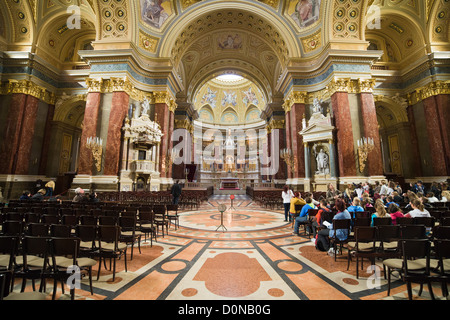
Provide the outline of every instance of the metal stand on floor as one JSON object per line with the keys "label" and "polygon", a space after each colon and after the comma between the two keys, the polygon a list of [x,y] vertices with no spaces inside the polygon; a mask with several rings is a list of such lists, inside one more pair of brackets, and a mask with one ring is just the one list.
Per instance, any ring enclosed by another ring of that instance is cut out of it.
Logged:
{"label": "metal stand on floor", "polygon": [[223,221],[223,215],[225,210],[226,212],[226,206],[224,204],[220,204],[219,206],[219,210],[221,213],[221,222],[220,226],[216,229],[216,233],[221,227],[223,232],[227,231],[227,228],[224,226]]}

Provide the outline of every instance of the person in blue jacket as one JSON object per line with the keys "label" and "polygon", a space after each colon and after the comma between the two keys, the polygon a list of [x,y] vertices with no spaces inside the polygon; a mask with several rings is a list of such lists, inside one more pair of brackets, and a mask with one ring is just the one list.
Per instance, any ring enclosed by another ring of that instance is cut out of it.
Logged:
{"label": "person in blue jacket", "polygon": [[308,197],[305,199],[306,203],[303,207],[299,215],[295,220],[294,229],[294,235],[299,235],[299,228],[300,224],[308,220],[308,210],[311,209],[316,209],[316,206],[314,205],[311,197]]}

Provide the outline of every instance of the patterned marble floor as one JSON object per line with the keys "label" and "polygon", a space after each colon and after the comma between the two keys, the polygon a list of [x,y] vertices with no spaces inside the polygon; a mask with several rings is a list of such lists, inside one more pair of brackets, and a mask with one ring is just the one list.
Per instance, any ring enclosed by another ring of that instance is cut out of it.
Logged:
{"label": "patterned marble floor", "polygon": [[[338,256],[337,262],[325,252],[317,251],[307,236],[293,236],[291,223],[284,221],[284,215],[281,210],[273,211],[261,208],[246,197],[235,199],[232,210],[224,211],[223,224],[227,230],[216,230],[222,224],[218,205],[223,203],[229,208],[231,204],[229,199],[215,197],[206,202],[198,210],[181,212],[180,217],[180,227],[176,231],[172,224],[168,235],[159,235],[157,241],[151,247],[149,242],[142,242],[140,254],[135,246],[133,261],[128,261],[128,271],[125,272],[123,259],[118,261],[116,279],[112,282],[112,271],[102,269],[100,280],[96,280],[98,266],[94,267],[94,295],[90,294],[87,279],[83,279],[81,289],[76,290],[76,299],[83,300],[211,300],[269,300],[273,301],[302,300],[407,300],[406,285],[401,281],[393,279],[391,295],[387,297],[387,282],[381,273],[377,280],[373,271],[367,270],[370,264],[366,261],[357,280],[354,261],[347,272],[347,256]],[[427,289],[418,297],[418,286],[414,286],[414,300],[430,300]],[[442,293],[439,287],[435,287],[434,293],[438,299],[442,299]],[[58,299],[67,299],[67,290],[64,296],[58,288]],[[383,272],[378,262],[377,272]],[[18,282],[14,290],[21,290]],[[51,292],[51,285],[47,291]]]}

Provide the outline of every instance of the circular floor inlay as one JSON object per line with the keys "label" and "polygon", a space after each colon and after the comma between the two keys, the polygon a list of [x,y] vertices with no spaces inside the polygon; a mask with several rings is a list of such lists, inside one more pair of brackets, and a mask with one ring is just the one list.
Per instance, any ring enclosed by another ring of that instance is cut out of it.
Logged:
{"label": "circular floor inlay", "polygon": [[284,295],[284,291],[280,289],[274,288],[270,289],[269,288],[268,293],[269,295],[275,297],[282,297]]}
{"label": "circular floor inlay", "polygon": [[[228,232],[233,231],[237,232],[242,231],[250,232],[253,231],[258,231],[276,228],[285,227],[284,216],[279,213],[271,211],[263,211],[242,208],[228,212],[223,213],[223,224],[226,228]],[[191,211],[180,213],[180,226],[192,229],[215,232],[221,223],[221,214],[215,210],[201,210],[197,211]]]}
{"label": "circular floor inlay", "polygon": [[192,297],[196,295],[197,295],[198,291],[198,290],[193,288],[189,288],[187,289],[186,289],[182,291],[182,295],[186,297]]}
{"label": "circular floor inlay", "polygon": [[166,271],[172,272],[177,271],[179,271],[185,268],[186,264],[180,261],[170,261],[168,262],[163,264],[161,268]]}
{"label": "circular floor inlay", "polygon": [[291,272],[297,272],[299,271],[303,268],[299,263],[290,261],[283,261],[278,264],[278,266],[281,270]]}
{"label": "circular floor inlay", "polygon": [[359,283],[360,282],[354,279],[349,278],[345,278],[341,280],[343,281],[343,282],[349,285],[358,285]]}

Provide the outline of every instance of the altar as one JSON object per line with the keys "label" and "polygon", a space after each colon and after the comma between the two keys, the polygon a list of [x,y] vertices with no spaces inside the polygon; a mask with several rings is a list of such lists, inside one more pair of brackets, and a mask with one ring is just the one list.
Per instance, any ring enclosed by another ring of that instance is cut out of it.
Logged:
{"label": "altar", "polygon": [[218,189],[223,190],[239,190],[239,179],[233,178],[221,178],[220,188]]}

